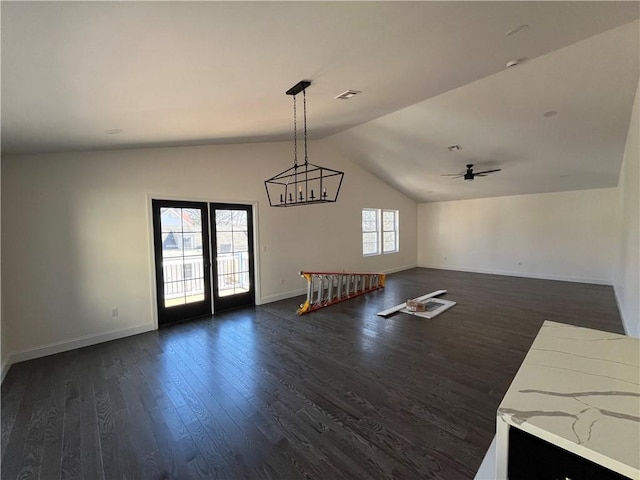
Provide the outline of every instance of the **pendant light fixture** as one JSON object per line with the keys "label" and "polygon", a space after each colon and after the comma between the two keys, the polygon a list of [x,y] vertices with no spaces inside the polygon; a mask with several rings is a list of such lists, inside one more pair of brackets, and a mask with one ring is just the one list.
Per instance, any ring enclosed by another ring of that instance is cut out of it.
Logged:
{"label": "pendant light fixture", "polygon": [[[306,88],[310,86],[311,82],[304,79],[289,89],[285,94],[293,96],[294,126],[294,166],[264,181],[270,207],[287,207],[336,202],[338,197],[344,173],[333,169],[312,164],[308,160],[307,131],[306,104]],[[299,93],[303,93],[304,143],[304,163],[298,163],[297,148],[297,122],[296,97]]]}

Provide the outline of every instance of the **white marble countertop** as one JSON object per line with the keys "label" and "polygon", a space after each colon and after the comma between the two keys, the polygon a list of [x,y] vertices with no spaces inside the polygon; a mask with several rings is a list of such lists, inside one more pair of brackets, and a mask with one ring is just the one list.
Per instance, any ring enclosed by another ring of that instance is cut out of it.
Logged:
{"label": "white marble countertop", "polygon": [[[640,479],[640,340],[636,338],[547,321],[546,320],[498,409],[498,424],[505,422],[632,479]],[[506,446],[504,437],[508,429],[498,426],[497,440]],[[498,463],[507,461],[498,455]]]}

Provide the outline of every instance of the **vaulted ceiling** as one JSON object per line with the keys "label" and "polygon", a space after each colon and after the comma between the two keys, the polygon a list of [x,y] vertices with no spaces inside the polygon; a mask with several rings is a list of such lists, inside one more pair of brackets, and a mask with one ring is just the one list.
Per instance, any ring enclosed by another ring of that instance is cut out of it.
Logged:
{"label": "vaulted ceiling", "polygon": [[[2,154],[291,140],[292,134],[292,104],[284,91],[303,78],[313,81],[307,92],[310,137],[325,139],[365,168],[419,202],[616,186],[639,73],[639,2],[1,2],[2,28]],[[480,169],[501,168],[501,172],[469,182],[440,175],[462,171],[468,162]],[[363,92],[350,100],[333,99],[348,88]],[[333,167],[332,159],[315,159],[317,163]],[[459,143],[463,149],[451,153],[446,147]],[[505,68],[510,60],[519,60],[517,67]]]}

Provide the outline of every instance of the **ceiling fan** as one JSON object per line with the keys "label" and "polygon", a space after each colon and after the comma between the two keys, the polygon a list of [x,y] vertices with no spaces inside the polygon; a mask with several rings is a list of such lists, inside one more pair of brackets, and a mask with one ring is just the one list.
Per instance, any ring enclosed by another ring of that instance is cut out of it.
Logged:
{"label": "ceiling fan", "polygon": [[466,164],[467,169],[465,173],[455,174],[444,174],[440,176],[450,176],[453,178],[457,178],[464,177],[464,179],[469,181],[473,180],[476,176],[480,176],[480,177],[488,175],[488,174],[501,171],[501,169],[497,169],[489,170],[478,172],[473,173],[473,164]]}

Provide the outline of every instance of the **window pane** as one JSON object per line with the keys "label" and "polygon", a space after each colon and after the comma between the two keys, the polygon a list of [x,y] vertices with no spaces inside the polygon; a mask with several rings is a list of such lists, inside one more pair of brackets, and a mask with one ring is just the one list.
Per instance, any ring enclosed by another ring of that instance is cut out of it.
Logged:
{"label": "window pane", "polygon": [[396,239],[396,233],[394,232],[385,232],[383,235],[383,251],[386,252],[392,252],[397,250]]}
{"label": "window pane", "polygon": [[363,243],[377,244],[377,234],[374,232],[364,232],[363,235]]}
{"label": "window pane", "polygon": [[363,254],[367,255],[370,254],[374,254],[378,253],[377,234],[376,232],[371,233],[363,232]]}
{"label": "window pane", "polygon": [[374,254],[378,253],[376,245],[374,244],[363,243],[363,254],[366,255]]}
{"label": "window pane", "polygon": [[395,212],[386,211],[384,212],[383,213],[383,230],[386,231],[391,231],[395,230]]}
{"label": "window pane", "polygon": [[366,221],[368,222],[363,222],[363,231],[368,232],[374,232],[377,230],[377,226],[376,222],[370,222]]}
{"label": "window pane", "polygon": [[375,222],[376,220],[376,211],[374,210],[363,210],[362,214],[363,222]]}

